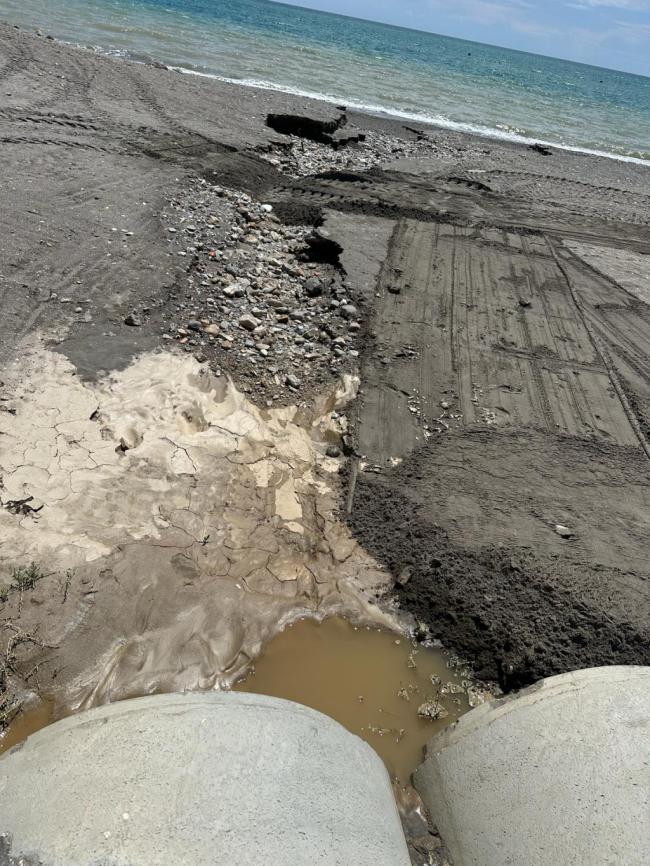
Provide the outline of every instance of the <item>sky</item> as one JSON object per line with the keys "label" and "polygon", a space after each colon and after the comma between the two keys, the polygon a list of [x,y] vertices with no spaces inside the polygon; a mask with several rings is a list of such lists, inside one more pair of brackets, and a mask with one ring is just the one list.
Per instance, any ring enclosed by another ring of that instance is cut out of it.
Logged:
{"label": "sky", "polygon": [[650,76],[650,0],[282,0],[287,3],[497,45]]}

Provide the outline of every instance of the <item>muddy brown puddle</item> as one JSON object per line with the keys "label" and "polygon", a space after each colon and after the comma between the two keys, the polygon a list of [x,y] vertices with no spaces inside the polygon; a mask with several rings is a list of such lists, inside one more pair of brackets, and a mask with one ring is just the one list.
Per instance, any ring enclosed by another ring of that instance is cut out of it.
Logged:
{"label": "muddy brown puddle", "polygon": [[[427,648],[398,633],[367,626],[357,626],[335,616],[320,622],[312,619],[300,620],[287,628],[270,641],[261,657],[256,660],[249,674],[233,688],[238,691],[261,693],[298,702],[330,716],[371,745],[383,760],[392,778],[406,784],[423,757],[423,749],[428,739],[471,708],[467,689],[473,689],[467,674],[444,650]],[[43,702],[18,715],[0,739],[0,753],[23,741],[26,737],[54,721],[54,706],[48,702]],[[423,705],[428,709],[431,717],[421,717]]]}
{"label": "muddy brown puddle", "polygon": [[[355,626],[340,618],[332,617],[322,622],[306,619],[288,627],[271,641],[246,678],[235,686],[236,690],[266,694],[295,701],[313,708],[335,719],[350,731],[364,739],[379,753],[393,778],[405,784],[423,757],[423,747],[430,737],[470,709],[465,672],[453,664],[450,655],[438,649],[429,649],[415,643],[405,636],[371,627]],[[428,701],[431,714],[440,714],[438,719],[422,718],[417,710]]]}
{"label": "muddy brown puddle", "polygon": [[6,730],[0,734],[0,755],[9,749],[25,740],[26,738],[54,721],[54,709],[52,703],[48,701],[43,701],[17,714]]}

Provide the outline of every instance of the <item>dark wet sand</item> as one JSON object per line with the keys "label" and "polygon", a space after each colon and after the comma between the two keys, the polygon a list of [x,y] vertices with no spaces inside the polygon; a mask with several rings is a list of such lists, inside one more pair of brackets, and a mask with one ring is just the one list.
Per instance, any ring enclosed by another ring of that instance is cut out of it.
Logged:
{"label": "dark wet sand", "polygon": [[[429,624],[432,634],[468,658],[480,674],[511,688],[560,671],[601,664],[650,664],[650,563],[650,305],[650,173],[648,167],[553,149],[547,157],[526,147],[417,125],[441,151],[430,159],[405,160],[361,174],[291,179],[260,157],[262,152],[287,140],[264,125],[267,112],[334,112],[321,104],[100,57],[0,25],[0,303],[3,315],[0,363],[16,358],[22,338],[40,328],[65,336],[58,348],[86,375],[124,368],[135,354],[163,344],[155,315],[134,330],[123,319],[135,307],[162,311],[185,286],[187,267],[169,256],[162,215],[167,203],[196,174],[267,200],[284,220],[324,225],[340,245],[340,264],[364,319],[365,344],[359,361],[362,392],[357,402],[347,519],[363,546],[404,581],[395,589],[404,607]],[[352,114],[349,125],[414,141],[413,124]],[[75,311],[81,302],[93,305],[92,326]]]}

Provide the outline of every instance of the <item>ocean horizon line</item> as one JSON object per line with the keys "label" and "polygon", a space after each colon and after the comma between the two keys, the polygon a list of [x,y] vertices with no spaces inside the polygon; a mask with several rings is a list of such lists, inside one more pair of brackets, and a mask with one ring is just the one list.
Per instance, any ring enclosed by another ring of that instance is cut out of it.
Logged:
{"label": "ocean horizon line", "polygon": [[482,42],[436,31],[412,27],[376,19],[366,18],[350,15],[346,15],[340,12],[332,12],[299,4],[286,3],[281,0],[259,0],[261,2],[290,9],[298,9],[307,11],[311,13],[354,21],[366,24],[381,26],[418,34],[424,34],[475,46],[487,47],[501,50],[510,51],[530,57],[540,57],[550,60],[556,60],[582,67],[627,75],[650,80],[650,76],[613,67],[592,64],[561,56],[532,52],[506,45],[489,42]]}

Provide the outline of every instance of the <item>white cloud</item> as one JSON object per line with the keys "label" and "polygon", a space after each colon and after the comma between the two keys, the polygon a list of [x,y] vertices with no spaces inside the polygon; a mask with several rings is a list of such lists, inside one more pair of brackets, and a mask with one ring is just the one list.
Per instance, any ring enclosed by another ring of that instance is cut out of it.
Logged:
{"label": "white cloud", "polygon": [[[643,46],[650,44],[650,25],[644,11],[650,12],[650,0],[546,0],[545,6],[525,0],[420,0],[435,17],[426,22],[435,29],[439,21],[450,22],[440,32],[454,32],[455,24],[464,37],[508,45],[543,54],[562,57],[596,65],[606,65],[648,75],[647,56]],[[580,21],[569,15],[569,8],[581,11]],[[470,21],[472,29],[467,28]]]}
{"label": "white cloud", "polygon": [[526,0],[455,0],[452,11],[445,0],[429,0],[429,8],[438,9],[455,18],[472,21],[485,26],[500,24],[512,30],[537,35],[554,35],[556,31],[538,23],[530,18],[527,13],[531,10],[535,10],[535,6]]}
{"label": "white cloud", "polygon": [[650,11],[650,0],[580,0],[580,3],[567,3],[566,5],[572,8],[581,9],[606,8],[633,11]]}
{"label": "white cloud", "polygon": [[644,24],[621,21],[614,21],[616,28],[613,32],[622,37],[625,41],[632,42],[646,42],[650,36],[650,24]]}

